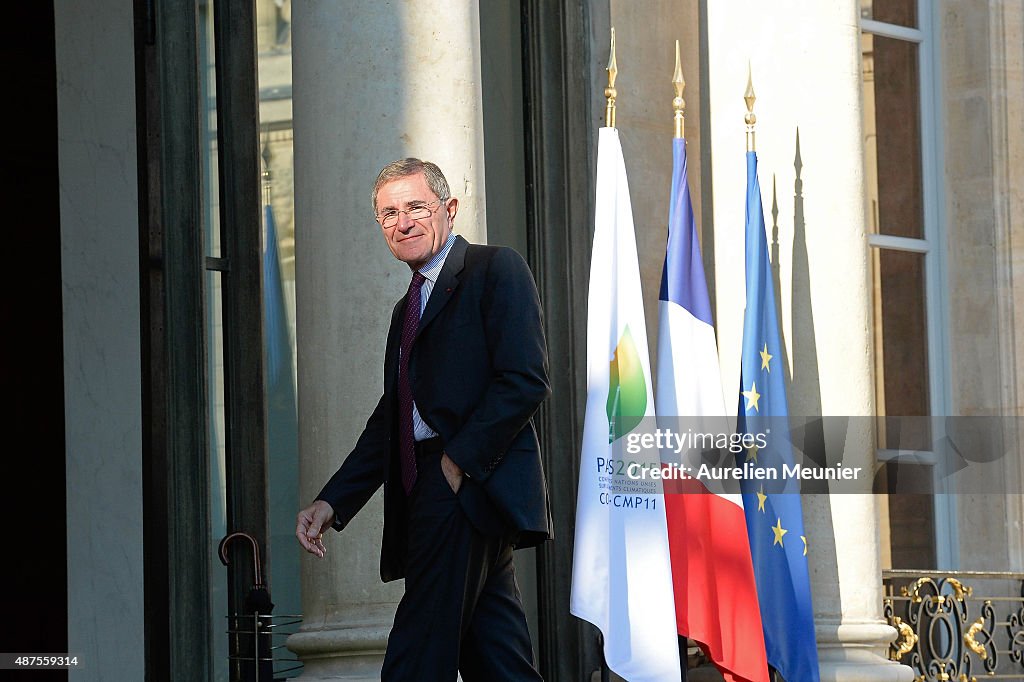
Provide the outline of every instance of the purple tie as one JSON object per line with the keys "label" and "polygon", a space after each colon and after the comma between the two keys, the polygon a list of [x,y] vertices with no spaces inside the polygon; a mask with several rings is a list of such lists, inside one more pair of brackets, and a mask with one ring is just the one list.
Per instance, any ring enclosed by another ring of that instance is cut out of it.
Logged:
{"label": "purple tie", "polygon": [[399,438],[401,469],[403,487],[407,495],[411,492],[417,476],[413,420],[413,398],[408,373],[410,353],[420,320],[421,296],[421,288],[425,280],[424,276],[418,272],[414,272],[407,294],[402,328],[398,388],[399,416]]}

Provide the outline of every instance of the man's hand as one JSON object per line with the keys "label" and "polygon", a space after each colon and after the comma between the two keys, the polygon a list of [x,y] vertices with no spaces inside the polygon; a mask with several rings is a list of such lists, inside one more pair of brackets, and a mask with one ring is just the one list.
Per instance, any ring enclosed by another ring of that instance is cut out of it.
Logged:
{"label": "man's hand", "polygon": [[441,462],[442,471],[452,491],[457,494],[462,485],[463,473],[461,469],[446,453],[442,453]]}
{"label": "man's hand", "polygon": [[308,552],[322,558],[325,554],[325,547],[322,541],[322,534],[323,530],[330,527],[334,520],[334,510],[328,503],[322,500],[317,500],[310,506],[300,512],[297,517],[297,524],[296,535],[302,547]]}

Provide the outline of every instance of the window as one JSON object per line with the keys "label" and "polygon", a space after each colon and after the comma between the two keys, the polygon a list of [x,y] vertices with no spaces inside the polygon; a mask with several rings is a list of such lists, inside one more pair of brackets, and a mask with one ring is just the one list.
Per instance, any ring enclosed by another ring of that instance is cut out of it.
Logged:
{"label": "window", "polygon": [[933,474],[933,419],[946,413],[943,258],[939,201],[938,124],[936,115],[931,3],[914,0],[861,0],[863,98],[868,239],[873,279],[876,399],[878,416],[878,455],[891,487],[902,491],[888,496],[881,506],[883,513],[883,563],[892,568],[955,568],[956,549],[953,501]]}

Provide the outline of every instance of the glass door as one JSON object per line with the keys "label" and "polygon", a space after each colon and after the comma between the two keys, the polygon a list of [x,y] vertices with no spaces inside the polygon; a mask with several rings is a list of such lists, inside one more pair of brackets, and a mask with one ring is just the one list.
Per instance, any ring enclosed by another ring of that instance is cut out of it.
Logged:
{"label": "glass door", "polygon": [[291,40],[291,0],[256,0],[257,68],[259,104],[259,139],[252,142],[259,145],[262,171],[262,208],[264,228],[264,294],[267,390],[269,567],[276,613],[298,615],[301,611],[300,554],[294,535],[295,516],[300,507],[298,496],[298,440],[296,407],[295,328],[295,238],[294,211]]}
{"label": "glass door", "polygon": [[294,348],[294,233],[292,215],[290,44],[289,2],[281,0],[257,0],[251,3],[223,3],[201,0],[198,5],[199,109],[206,275],[205,290],[209,472],[209,535],[204,560],[208,564],[211,680],[284,679],[298,675],[301,668],[283,645],[286,635],[298,628],[300,606],[299,555],[292,532],[297,509],[298,467]]}

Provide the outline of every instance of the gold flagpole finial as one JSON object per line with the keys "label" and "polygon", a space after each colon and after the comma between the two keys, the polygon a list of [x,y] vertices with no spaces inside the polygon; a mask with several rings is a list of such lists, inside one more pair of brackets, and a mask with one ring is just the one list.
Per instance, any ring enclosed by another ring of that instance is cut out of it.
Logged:
{"label": "gold flagpole finial", "polygon": [[747,109],[747,113],[744,118],[746,126],[747,151],[756,151],[754,126],[756,122],[756,117],[753,111],[754,105],[756,98],[752,83],[752,74],[749,62],[748,63],[748,82],[744,98]]}
{"label": "gold flagpole finial", "polygon": [[611,29],[611,41],[610,56],[607,68],[608,76],[608,85],[603,93],[607,99],[606,110],[606,126],[615,128],[615,108],[617,92],[615,88],[615,81],[617,74],[617,69],[615,49],[615,30],[613,26]]}
{"label": "gold flagpole finial", "polygon": [[681,67],[679,44],[679,40],[675,40],[675,69],[672,81],[675,93],[673,100],[674,118],[674,137],[680,139],[684,138],[684,125],[685,103],[683,96],[685,85]]}

